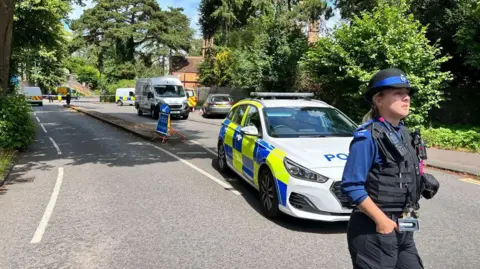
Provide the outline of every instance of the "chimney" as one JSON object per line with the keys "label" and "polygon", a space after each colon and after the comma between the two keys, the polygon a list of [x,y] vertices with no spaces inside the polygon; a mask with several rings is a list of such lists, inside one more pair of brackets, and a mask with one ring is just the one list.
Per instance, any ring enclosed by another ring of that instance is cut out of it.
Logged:
{"label": "chimney", "polygon": [[313,20],[315,21],[310,21],[308,28],[308,43],[314,43],[318,40],[319,36],[319,31],[320,21],[318,20]]}

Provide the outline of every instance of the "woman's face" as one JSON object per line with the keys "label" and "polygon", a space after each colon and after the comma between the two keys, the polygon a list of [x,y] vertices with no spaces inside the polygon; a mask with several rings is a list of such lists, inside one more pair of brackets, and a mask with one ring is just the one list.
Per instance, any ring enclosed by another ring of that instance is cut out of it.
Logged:
{"label": "woman's face", "polygon": [[392,117],[400,119],[404,118],[408,115],[410,106],[410,102],[409,89],[403,88],[397,89],[386,89],[381,96],[377,97],[377,105],[381,114],[386,114]]}

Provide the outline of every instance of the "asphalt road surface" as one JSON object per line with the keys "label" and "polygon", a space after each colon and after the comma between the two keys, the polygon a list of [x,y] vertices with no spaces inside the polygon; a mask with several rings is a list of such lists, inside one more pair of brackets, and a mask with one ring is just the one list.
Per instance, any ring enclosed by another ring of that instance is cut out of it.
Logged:
{"label": "asphalt road surface", "polygon": [[[219,120],[215,119],[202,123],[191,120],[172,122],[173,126],[208,149],[198,145],[164,145],[145,141],[80,113],[46,102],[44,107],[36,107],[33,117],[37,123],[37,139],[29,152],[23,153],[0,199],[0,268],[351,268],[346,241],[346,223],[323,223],[286,217],[277,221],[267,220],[259,211],[258,199],[255,191],[233,174],[222,175],[211,165],[214,156],[210,151],[215,148]],[[426,268],[478,268],[480,205],[476,200],[480,191],[480,185],[460,181],[458,176],[430,170],[441,182],[441,190],[435,199],[422,202],[421,231],[416,234],[417,245]],[[91,108],[130,120],[155,124],[150,118],[136,116],[134,108],[111,105],[81,103]]]}

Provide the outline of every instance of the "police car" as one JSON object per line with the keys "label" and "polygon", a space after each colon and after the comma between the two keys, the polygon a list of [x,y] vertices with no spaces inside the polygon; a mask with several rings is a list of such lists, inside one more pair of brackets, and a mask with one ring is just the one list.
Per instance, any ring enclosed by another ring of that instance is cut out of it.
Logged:
{"label": "police car", "polygon": [[232,170],[258,190],[262,211],[268,217],[278,217],[282,212],[295,217],[325,221],[348,221],[351,213],[347,200],[340,190],[340,183],[354,131],[358,128],[357,124],[336,108],[322,101],[311,99],[312,93],[263,93],[255,92],[250,94],[255,98],[241,100],[233,106],[224,120],[219,133],[217,165],[221,171]]}

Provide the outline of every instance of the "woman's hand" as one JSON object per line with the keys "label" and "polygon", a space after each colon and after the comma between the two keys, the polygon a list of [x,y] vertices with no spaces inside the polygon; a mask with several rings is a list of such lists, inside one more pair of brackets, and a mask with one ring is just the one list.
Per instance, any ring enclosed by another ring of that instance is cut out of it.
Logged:
{"label": "woman's hand", "polygon": [[397,229],[398,231],[398,226],[396,222],[387,217],[385,217],[376,223],[376,231],[379,233],[383,234],[387,234],[392,233],[394,229]]}

